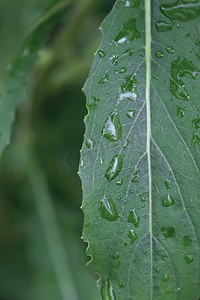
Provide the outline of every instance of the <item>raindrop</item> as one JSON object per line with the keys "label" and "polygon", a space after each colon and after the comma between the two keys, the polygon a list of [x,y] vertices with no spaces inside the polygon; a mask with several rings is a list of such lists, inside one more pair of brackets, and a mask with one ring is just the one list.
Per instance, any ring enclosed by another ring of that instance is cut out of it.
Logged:
{"label": "raindrop", "polygon": [[80,165],[82,168],[84,166],[84,162],[85,161],[81,160]]}
{"label": "raindrop", "polygon": [[164,53],[161,51],[157,51],[156,53],[156,57],[159,58],[160,58],[164,57]]}
{"label": "raindrop", "polygon": [[136,209],[132,209],[134,210],[129,210],[128,222],[133,224],[136,228],[139,226],[140,216],[137,215]]}
{"label": "raindrop", "polygon": [[123,0],[123,4],[124,3],[126,7],[136,7],[140,5],[140,0]]}
{"label": "raindrop", "polygon": [[140,33],[139,32],[136,27],[136,20],[137,19],[133,18],[124,23],[121,29],[117,35],[115,39],[115,43],[116,42],[119,44],[128,43],[126,42],[131,42],[135,39],[137,39],[141,37]]}
{"label": "raindrop", "polygon": [[192,240],[189,236],[189,235],[185,236],[183,238],[183,245],[186,246],[191,246],[192,244]]}
{"label": "raindrop", "polygon": [[148,271],[146,271],[145,270],[144,275],[148,275]]}
{"label": "raindrop", "polygon": [[168,180],[165,180],[164,184],[167,189],[170,189],[171,188],[170,183],[172,183]]}
{"label": "raindrop", "polygon": [[110,181],[116,177],[117,177],[120,172],[122,168],[123,163],[123,159],[121,155],[115,155],[111,161],[107,170],[106,169],[105,177],[106,177],[108,181]]}
{"label": "raindrop", "polygon": [[118,259],[120,255],[119,254],[118,252],[114,252],[113,255],[113,259]]}
{"label": "raindrop", "polygon": [[128,118],[133,119],[135,115],[136,111],[134,110],[128,110],[127,113]]}
{"label": "raindrop", "polygon": [[159,80],[159,76],[156,74],[154,74],[152,75],[153,79],[158,80]]}
{"label": "raindrop", "polygon": [[163,32],[167,31],[172,30],[172,23],[169,23],[165,21],[161,20],[162,21],[157,21],[156,24],[156,30],[159,32]]}
{"label": "raindrop", "polygon": [[119,56],[118,55],[114,55],[110,57],[110,61],[112,65],[116,66],[117,65],[119,60]]}
{"label": "raindrop", "polygon": [[128,238],[129,237],[131,241],[131,243],[132,243],[136,242],[135,241],[138,237],[134,230],[130,229],[132,230],[129,230]]}
{"label": "raindrop", "polygon": [[165,238],[170,238],[175,237],[175,228],[172,226],[168,226],[170,227],[162,227],[161,230],[163,232],[163,236],[167,237]]}
{"label": "raindrop", "polygon": [[129,140],[128,139],[126,140],[125,141],[123,145],[123,148],[126,148],[129,144]]}
{"label": "raindrop", "polygon": [[162,199],[163,206],[168,207],[175,204],[175,200],[174,199],[170,194],[166,194]]}
{"label": "raindrop", "polygon": [[101,79],[99,82],[101,84],[103,84],[107,82],[108,80],[108,76],[106,73]]}
{"label": "raindrop", "polygon": [[125,287],[124,283],[123,282],[119,282],[119,287],[121,288]]}
{"label": "raindrop", "polygon": [[196,130],[200,128],[200,118],[196,118],[198,119],[193,119],[192,122],[192,127],[196,129]]}
{"label": "raindrop", "polygon": [[146,202],[146,196],[145,198],[144,194],[140,194],[140,199],[142,202]]}
{"label": "raindrop", "polygon": [[178,107],[177,110],[177,115],[179,118],[183,118],[185,115],[186,108],[184,107],[185,108]]}
{"label": "raindrop", "polygon": [[173,288],[168,288],[166,289],[165,290],[166,295],[167,294],[171,294],[174,290]]}
{"label": "raindrop", "polygon": [[118,218],[118,214],[116,208],[116,206],[111,197],[107,197],[105,195],[101,201],[101,206],[100,213],[101,211],[101,216],[109,221],[114,221]]}
{"label": "raindrop", "polygon": [[121,91],[119,97],[119,99],[120,101],[126,98],[127,99],[131,101],[136,99],[138,96],[137,88],[138,82],[138,81],[135,76],[135,73],[132,73],[134,74],[125,77],[125,81],[121,86]]}
{"label": "raindrop", "polygon": [[172,46],[168,46],[167,48],[166,46],[166,51],[170,54],[174,54],[174,52],[175,52],[173,47]]}
{"label": "raindrop", "polygon": [[123,183],[123,179],[121,177],[119,180],[115,182],[115,184],[121,186]]}
{"label": "raindrop", "polygon": [[116,74],[121,73],[125,73],[127,71],[126,67],[122,67],[121,69],[115,71]]}
{"label": "raindrop", "polygon": [[158,269],[157,267],[156,272],[159,273],[160,271],[159,267]]}
{"label": "raindrop", "polygon": [[115,294],[109,278],[105,281],[104,282],[101,289],[101,293],[103,300],[116,300]]}
{"label": "raindrop", "polygon": [[96,144],[96,142],[92,139],[87,139],[86,144],[87,148],[90,150],[94,149],[94,147]]}
{"label": "raindrop", "polygon": [[103,159],[101,158],[99,158],[100,165],[102,165],[103,161]]}
{"label": "raindrop", "polygon": [[106,57],[105,56],[105,52],[103,50],[99,50],[98,53],[98,55],[102,58]]}
{"label": "raindrop", "polygon": [[120,120],[118,110],[116,110],[112,113],[111,113],[106,122],[103,129],[103,136],[108,140],[112,142],[112,141],[116,141],[120,139],[122,135],[122,127],[120,123]]}
{"label": "raindrop", "polygon": [[169,278],[168,274],[165,273],[162,278],[163,281],[168,281],[169,279]]}
{"label": "raindrop", "polygon": [[190,254],[186,254],[185,256],[185,260],[187,264],[188,264],[192,263],[194,259],[193,258]]}
{"label": "raindrop", "polygon": [[145,208],[145,204],[144,203],[140,205],[142,206],[140,207]]}
{"label": "raindrop", "polygon": [[193,136],[191,140],[191,144],[192,146],[196,146],[196,145],[200,146],[200,139],[198,135],[197,136],[197,132],[196,134],[194,131]]}

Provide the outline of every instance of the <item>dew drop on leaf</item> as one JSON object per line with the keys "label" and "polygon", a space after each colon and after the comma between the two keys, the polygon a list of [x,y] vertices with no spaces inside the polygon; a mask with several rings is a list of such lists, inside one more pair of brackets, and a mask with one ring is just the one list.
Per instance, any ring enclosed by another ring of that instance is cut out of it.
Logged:
{"label": "dew drop on leaf", "polygon": [[128,110],[127,113],[128,118],[133,119],[135,115],[136,111],[134,110]]}
{"label": "dew drop on leaf", "polygon": [[101,79],[99,82],[101,84],[103,84],[107,82],[108,80],[108,76],[106,73]]}
{"label": "dew drop on leaf", "polygon": [[175,200],[174,199],[170,194],[166,194],[162,199],[163,206],[167,207],[171,206],[175,204]]}
{"label": "dew drop on leaf", "polygon": [[166,288],[165,291],[166,294],[170,294],[175,290],[172,288]]}
{"label": "dew drop on leaf", "polygon": [[195,145],[200,146],[200,139],[196,132],[195,133],[194,131],[193,136],[191,140],[191,145],[193,146],[197,146]]}
{"label": "dew drop on leaf", "polygon": [[190,254],[186,254],[185,256],[185,260],[187,264],[191,264],[193,262],[193,258]]}
{"label": "dew drop on leaf", "polygon": [[196,130],[200,128],[200,118],[196,118],[198,119],[193,119],[192,122],[192,127],[196,129]]}
{"label": "dew drop on leaf", "polygon": [[160,58],[164,57],[164,53],[161,51],[157,51],[156,53],[156,57],[159,58]]}
{"label": "dew drop on leaf", "polygon": [[136,99],[138,96],[137,88],[138,82],[138,81],[135,76],[135,73],[132,73],[134,74],[125,77],[125,81],[121,86],[121,91],[119,95],[119,99],[120,101],[126,98],[127,99],[131,101],[136,100]]}
{"label": "dew drop on leaf", "polygon": [[185,236],[183,238],[183,245],[187,247],[192,245],[192,240],[189,236],[189,235]]}
{"label": "dew drop on leaf", "polygon": [[111,197],[107,197],[105,195],[101,201],[101,208],[100,210],[101,216],[109,221],[114,221],[118,218],[118,214],[116,208],[116,206]]}
{"label": "dew drop on leaf", "polygon": [[119,254],[118,252],[114,252],[113,255],[113,259],[118,259],[120,255]]}
{"label": "dew drop on leaf", "polygon": [[115,71],[115,74],[117,74],[120,73],[118,74],[125,73],[127,71],[126,67],[122,67],[121,69]]}
{"label": "dew drop on leaf", "polygon": [[186,108],[184,107],[185,108],[179,107],[177,109],[177,115],[179,118],[183,118],[185,115]]}
{"label": "dew drop on leaf", "polygon": [[110,181],[116,177],[117,177],[120,172],[122,168],[123,163],[123,159],[121,155],[115,155],[111,161],[107,170],[106,169],[105,177],[106,177],[108,181]]}
{"label": "dew drop on leaf", "polygon": [[140,199],[142,202],[146,202],[146,196],[145,198],[144,194],[140,194]]}
{"label": "dew drop on leaf", "polygon": [[119,282],[119,287],[121,288],[125,287],[124,283],[123,282]]}
{"label": "dew drop on leaf", "polygon": [[109,277],[103,284],[101,290],[102,299],[105,300],[116,300],[115,294],[113,288],[109,279]]}
{"label": "dew drop on leaf", "polygon": [[121,29],[117,35],[115,39],[115,43],[116,42],[119,44],[128,43],[126,42],[131,42],[135,39],[137,39],[141,37],[140,33],[139,32],[136,27],[136,20],[137,19],[133,18],[124,23]]}
{"label": "dew drop on leaf", "polygon": [[105,56],[105,52],[102,50],[98,50],[98,55],[102,58],[106,57]]}
{"label": "dew drop on leaf", "polygon": [[133,224],[136,228],[139,226],[140,216],[137,215],[136,209],[131,209],[133,210],[129,210],[128,222]]}
{"label": "dew drop on leaf", "polygon": [[134,230],[130,229],[132,230],[129,230],[128,238],[129,237],[131,241],[131,243],[132,243],[136,242],[135,241],[138,237]]}
{"label": "dew drop on leaf", "polygon": [[153,79],[158,80],[159,80],[159,76],[157,74],[153,74],[152,77]]}
{"label": "dew drop on leaf", "polygon": [[96,143],[93,139],[87,139],[86,141],[86,145],[89,150],[91,150],[95,148],[93,147],[97,144]]}
{"label": "dew drop on leaf", "polygon": [[141,0],[123,0],[123,4],[124,3],[126,7],[135,7],[139,6],[141,2],[139,1]]}
{"label": "dew drop on leaf", "polygon": [[115,184],[121,186],[123,183],[123,179],[121,177],[119,180],[115,182]]}
{"label": "dew drop on leaf", "polygon": [[166,189],[170,189],[171,188],[170,183],[170,181],[166,179],[164,182],[164,184],[166,188]]}
{"label": "dew drop on leaf", "polygon": [[166,46],[166,51],[170,54],[174,54],[174,48],[172,46],[168,46],[167,48]]}
{"label": "dew drop on leaf", "polygon": [[168,274],[165,273],[162,278],[163,281],[168,281],[169,279],[169,278]]}
{"label": "dew drop on leaf", "polygon": [[172,226],[166,227],[162,226],[164,227],[161,227],[161,231],[163,232],[163,236],[167,237],[165,238],[170,238],[175,237],[175,228]]}
{"label": "dew drop on leaf", "polygon": [[159,32],[163,32],[167,31],[172,30],[172,23],[169,23],[163,20],[159,20],[161,21],[157,21],[156,24],[156,30]]}
{"label": "dew drop on leaf", "polygon": [[110,142],[116,141],[120,139],[122,135],[122,127],[120,123],[120,120],[118,110],[116,110],[112,113],[111,113],[106,122],[103,129],[103,135],[107,140],[112,141]]}

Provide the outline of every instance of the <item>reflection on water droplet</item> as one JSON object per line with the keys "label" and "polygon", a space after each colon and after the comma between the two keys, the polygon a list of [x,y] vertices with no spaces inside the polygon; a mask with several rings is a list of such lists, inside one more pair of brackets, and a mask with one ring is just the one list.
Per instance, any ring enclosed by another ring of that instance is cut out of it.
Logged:
{"label": "reflection on water droplet", "polygon": [[101,158],[99,158],[100,165],[102,165],[103,161],[103,159]]}
{"label": "reflection on water droplet", "polygon": [[141,2],[139,1],[141,0],[122,0],[126,7],[135,7],[139,6]]}
{"label": "reflection on water droplet", "polygon": [[130,229],[132,230],[129,230],[128,238],[129,237],[131,241],[131,243],[132,243],[136,242],[135,241],[138,237],[134,230]]}
{"label": "reflection on water droplet", "polygon": [[168,281],[169,279],[169,278],[168,274],[165,273],[162,278],[163,281]]}
{"label": "reflection on water droplet", "polygon": [[185,236],[183,238],[183,245],[186,246],[187,246],[187,247],[192,245],[192,240],[189,236],[189,235]]}
{"label": "reflection on water droplet", "polygon": [[109,279],[109,278],[105,281],[104,282],[101,289],[101,293],[103,300],[116,300],[115,294],[113,288]]}
{"label": "reflection on water droplet", "polygon": [[156,74],[154,74],[152,75],[153,79],[158,80],[159,80],[159,76]]}
{"label": "reflection on water droplet", "polygon": [[125,77],[125,81],[121,86],[121,91],[119,95],[119,99],[120,101],[126,98],[127,99],[132,101],[133,100],[137,100],[135,99],[139,96],[138,95],[137,89],[138,81],[135,76],[135,73],[131,74],[133,75],[127,76]]}
{"label": "reflection on water droplet", "polygon": [[139,226],[140,216],[137,215],[136,209],[132,209],[134,210],[129,210],[129,214],[128,219],[127,217],[129,223],[131,223],[137,228]]}
{"label": "reflection on water droplet", "polygon": [[86,141],[86,145],[89,150],[91,150],[95,148],[93,147],[97,144],[96,143],[93,139],[87,139]]}
{"label": "reflection on water droplet", "polygon": [[193,258],[190,254],[186,254],[185,256],[185,260],[187,264],[191,264],[192,263],[194,259]]}
{"label": "reflection on water droplet", "polygon": [[177,115],[179,118],[183,118],[185,115],[186,108],[184,107],[185,108],[179,107],[177,109]]}
{"label": "reflection on water droplet", "polygon": [[99,82],[99,84],[103,84],[107,82],[108,80],[108,74],[105,74],[101,79]]}
{"label": "reflection on water droplet", "polygon": [[105,52],[103,50],[99,50],[98,53],[98,55],[102,58],[106,57],[105,56]]}
{"label": "reflection on water droplet", "polygon": [[163,232],[163,236],[165,236],[167,238],[175,237],[175,228],[172,226],[168,226],[170,227],[162,227],[161,230]]}
{"label": "reflection on water droplet", "polygon": [[174,54],[174,48],[172,46],[168,46],[167,48],[166,46],[166,51],[170,54]]}
{"label": "reflection on water droplet", "polygon": [[146,196],[145,198],[144,194],[140,194],[140,199],[142,202],[146,202]]}
{"label": "reflection on water droplet", "polygon": [[197,146],[195,145],[200,146],[200,139],[198,135],[197,136],[197,132],[196,134],[194,131],[193,136],[191,140],[191,145],[193,146]]}
{"label": "reflection on water droplet", "polygon": [[142,206],[140,207],[145,208],[145,204],[144,203],[140,205]]}
{"label": "reflection on water droplet", "polygon": [[164,57],[164,53],[161,51],[157,51],[156,53],[156,57],[159,58],[160,58]]}
{"label": "reflection on water droplet", "polygon": [[120,139],[122,135],[122,127],[120,123],[120,120],[118,110],[117,110],[112,113],[111,113],[106,122],[103,129],[103,136],[108,140],[112,142],[112,141],[116,141]]}
{"label": "reflection on water droplet", "polygon": [[192,122],[192,127],[196,129],[196,130],[200,128],[200,118],[196,118],[198,119],[193,119]]}
{"label": "reflection on water droplet", "polygon": [[123,183],[123,179],[121,177],[119,180],[115,182],[115,184],[121,186]]}
{"label": "reflection on water droplet", "polygon": [[81,160],[80,165],[82,168],[84,166],[84,162],[85,161]]}
{"label": "reflection on water droplet", "polygon": [[167,294],[171,294],[174,290],[173,288],[168,288],[166,289],[165,290],[166,295]]}
{"label": "reflection on water droplet", "polygon": [[118,252],[114,252],[113,255],[113,259],[118,259],[120,255],[119,254]]}
{"label": "reflection on water droplet", "polygon": [[101,201],[101,208],[100,210],[101,216],[109,221],[114,221],[118,218],[118,214],[116,208],[116,206],[111,197],[107,197],[105,195]]}
{"label": "reflection on water droplet", "polygon": [[107,170],[106,169],[105,177],[106,177],[108,181],[110,181],[116,177],[117,177],[120,172],[122,168],[123,163],[123,159],[121,155],[115,155],[111,161]]}
{"label": "reflection on water droplet", "polygon": [[187,90],[185,89],[185,85],[182,80],[182,77],[187,75],[194,80],[196,77],[198,73],[198,69],[194,67],[192,63],[184,58],[180,57],[177,58],[177,59],[171,62],[171,73],[170,86],[170,90],[172,94],[173,95],[179,99],[186,100],[190,99]]}
{"label": "reflection on water droplet", "polygon": [[167,189],[170,189],[171,188],[170,183],[170,181],[169,180],[165,180],[164,184]]}
{"label": "reflection on water droplet", "polygon": [[162,199],[162,202],[165,207],[168,207],[175,204],[175,200],[174,199],[170,194],[166,194]]}
{"label": "reflection on water droplet", "polygon": [[128,110],[127,112],[127,116],[131,119],[133,119],[135,115],[136,111],[134,110]]}
{"label": "reflection on water droplet", "polygon": [[163,20],[159,21],[157,21],[156,24],[156,30],[159,32],[163,32],[167,31],[172,30],[172,23],[169,23]]}
{"label": "reflection on water droplet", "polygon": [[121,29],[117,35],[115,39],[115,42],[119,43],[117,44],[122,44],[126,42],[131,42],[135,39],[137,39],[141,37],[140,33],[139,32],[136,27],[136,20],[137,19],[133,18],[124,23]]}
{"label": "reflection on water droplet", "polygon": [[115,71],[116,74],[120,73],[124,73],[128,70],[124,67],[123,67],[120,69]]}

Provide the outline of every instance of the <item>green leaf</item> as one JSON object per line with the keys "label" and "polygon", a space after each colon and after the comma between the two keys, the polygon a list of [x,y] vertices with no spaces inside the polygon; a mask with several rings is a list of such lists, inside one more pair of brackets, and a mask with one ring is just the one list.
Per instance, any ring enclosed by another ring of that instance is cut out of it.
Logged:
{"label": "green leaf", "polygon": [[57,5],[56,9],[48,10],[47,15],[37,23],[26,37],[20,52],[16,58],[7,66],[7,73],[6,78],[1,91],[0,98],[0,157],[5,147],[9,143],[11,128],[15,115],[15,110],[19,104],[27,99],[27,93],[28,77],[33,67],[39,56],[38,52],[44,46],[46,41],[55,25],[60,19],[64,14],[68,5],[68,1],[61,1]]}
{"label": "green leaf", "polygon": [[100,275],[99,285],[104,300],[150,299],[161,300],[189,299],[198,300],[200,296],[200,259],[199,255],[200,233],[200,171],[200,119],[199,88],[200,84],[199,67],[199,32],[200,0],[171,0],[151,1],[119,0],[102,25],[103,41],[97,53],[89,77],[84,88],[87,98],[88,115],[85,120],[86,130],[81,154],[80,175],[83,187],[83,208],[85,220],[82,238],[89,243],[87,253],[91,258],[90,267]]}

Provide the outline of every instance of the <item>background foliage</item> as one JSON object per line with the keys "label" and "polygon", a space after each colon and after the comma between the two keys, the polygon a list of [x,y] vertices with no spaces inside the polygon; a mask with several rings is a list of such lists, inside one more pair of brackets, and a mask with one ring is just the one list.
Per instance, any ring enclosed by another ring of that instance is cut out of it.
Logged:
{"label": "background foliage", "polygon": [[[79,161],[79,154],[84,132],[83,117],[87,112],[85,106],[85,98],[81,89],[87,77],[94,53],[100,43],[101,35],[98,28],[104,17],[112,7],[114,0],[97,1],[85,0],[74,1],[44,0],[22,0],[18,1],[8,0],[1,0],[0,5],[0,78],[1,97],[5,96],[4,86],[9,87],[10,98],[15,99],[15,89],[11,86],[20,73],[25,79],[23,84],[19,81],[17,87],[24,90],[19,95],[18,103],[22,102],[17,111],[10,144],[3,153],[0,171],[0,300],[46,300],[75,299],[96,300],[100,299],[94,278],[86,267],[85,244],[80,240],[83,218],[80,208],[81,202],[81,190],[80,181],[77,173]],[[21,52],[25,57],[28,51],[35,54],[31,62],[27,59],[23,67],[18,63]],[[28,93],[23,85],[28,84]],[[46,46],[41,46],[44,41]],[[39,50],[38,55],[34,53]]]}

